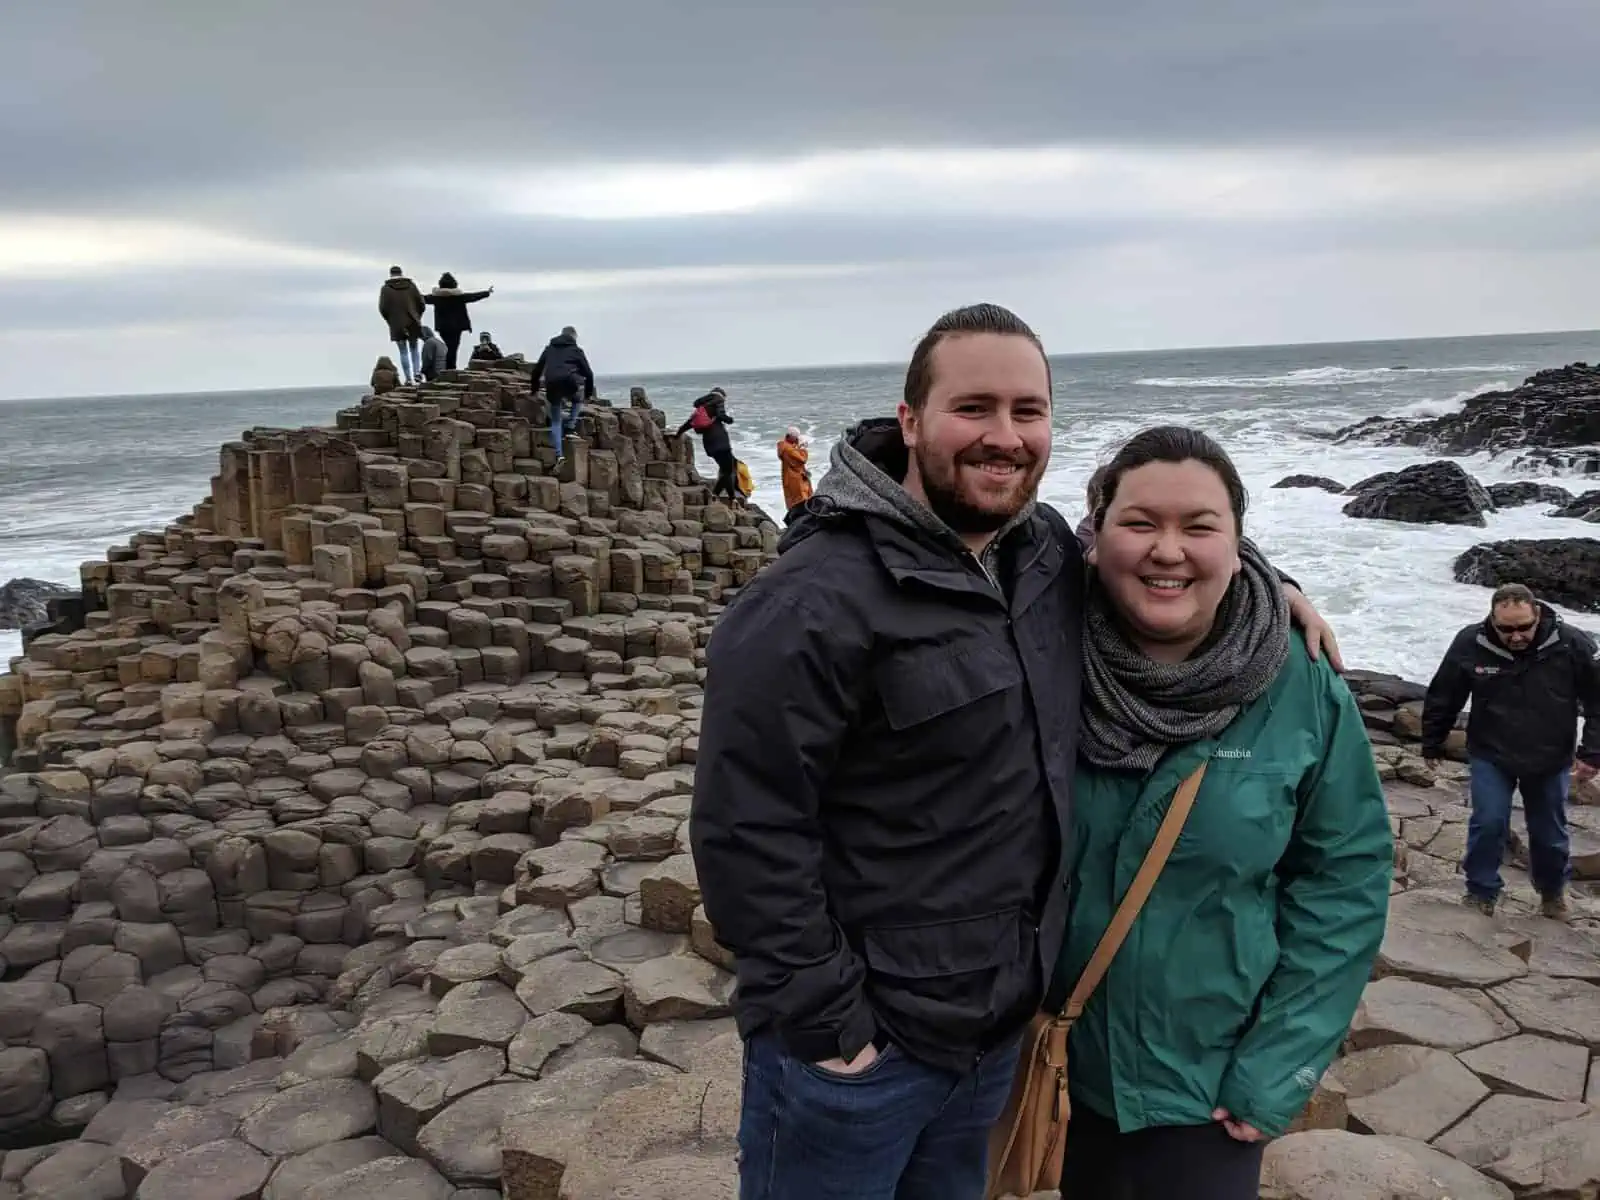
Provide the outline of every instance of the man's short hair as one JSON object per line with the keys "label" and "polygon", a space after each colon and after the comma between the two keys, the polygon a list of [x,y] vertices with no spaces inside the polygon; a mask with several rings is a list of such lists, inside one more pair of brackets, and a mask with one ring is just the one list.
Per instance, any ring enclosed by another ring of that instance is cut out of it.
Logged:
{"label": "man's short hair", "polygon": [[923,336],[915,348],[905,378],[904,401],[911,410],[920,410],[930,394],[933,382],[932,355],[938,344],[948,337],[975,334],[989,334],[1023,337],[1032,342],[1044,359],[1048,376],[1049,364],[1040,338],[1017,314],[1001,306],[990,303],[980,303],[952,310],[940,317]]}
{"label": "man's short hair", "polygon": [[572,326],[568,325],[563,327],[561,331],[562,335],[575,338],[576,336],[576,329]]}
{"label": "man's short hair", "polygon": [[390,276],[401,276],[403,273],[401,266],[395,265],[390,268],[389,272]]}
{"label": "man's short hair", "polygon": [[1520,583],[1508,583],[1500,586],[1492,593],[1491,604],[1492,609],[1505,605],[1513,605],[1534,607],[1537,603],[1536,597],[1531,589]]}

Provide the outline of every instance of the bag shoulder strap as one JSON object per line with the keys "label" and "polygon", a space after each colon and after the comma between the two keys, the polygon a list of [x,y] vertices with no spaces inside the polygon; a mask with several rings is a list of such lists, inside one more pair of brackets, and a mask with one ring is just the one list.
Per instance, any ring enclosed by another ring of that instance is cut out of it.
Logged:
{"label": "bag shoulder strap", "polygon": [[1134,879],[1071,993],[1061,1015],[1069,1021],[1076,1021],[1107,972],[1163,870],[1192,809],[1208,765],[1208,760],[1202,762],[1181,784]]}

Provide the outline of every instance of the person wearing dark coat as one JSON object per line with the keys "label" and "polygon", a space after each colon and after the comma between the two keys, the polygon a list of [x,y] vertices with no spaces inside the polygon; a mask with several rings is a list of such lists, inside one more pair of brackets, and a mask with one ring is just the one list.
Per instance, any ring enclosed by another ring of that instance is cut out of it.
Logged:
{"label": "person wearing dark coat", "polygon": [[424,302],[435,309],[434,325],[446,348],[445,369],[456,369],[459,343],[463,334],[473,330],[467,306],[493,295],[494,287],[479,292],[465,292],[460,289],[453,274],[446,272],[440,276],[438,285],[424,298]]}
{"label": "person wearing dark coat", "polygon": [[596,393],[595,375],[584,351],[578,344],[574,327],[566,325],[559,335],[552,338],[532,368],[532,383],[536,392],[543,379],[550,415],[550,434],[559,465],[563,457],[563,436],[575,432],[583,401],[592,401]]}
{"label": "person wearing dark coat", "polygon": [[438,378],[445,365],[446,349],[444,342],[429,326],[424,325],[421,330],[422,337],[419,376],[423,381],[430,381]]}
{"label": "person wearing dark coat", "polygon": [[378,357],[370,379],[370,386],[374,395],[382,395],[392,391],[400,386],[399,374],[394,363],[386,354]]}
{"label": "person wearing dark coat", "polygon": [[692,429],[700,433],[704,451],[717,464],[718,474],[711,491],[713,497],[726,493],[730,502],[736,501],[739,495],[736,482],[737,461],[732,450],[726,427],[734,422],[725,409],[726,393],[720,386],[694,401],[694,412],[677,430],[678,437]]}
{"label": "person wearing dark coat", "polygon": [[480,334],[478,343],[474,347],[469,362],[498,361],[504,357],[498,346],[493,342],[489,332],[485,331]]}
{"label": "person wearing dark coat", "polygon": [[406,383],[415,382],[419,372],[419,341],[421,337],[421,323],[425,308],[422,296],[414,281],[405,276],[400,266],[390,268],[390,278],[380,287],[379,312],[387,324],[389,336],[398,349],[401,369]]}

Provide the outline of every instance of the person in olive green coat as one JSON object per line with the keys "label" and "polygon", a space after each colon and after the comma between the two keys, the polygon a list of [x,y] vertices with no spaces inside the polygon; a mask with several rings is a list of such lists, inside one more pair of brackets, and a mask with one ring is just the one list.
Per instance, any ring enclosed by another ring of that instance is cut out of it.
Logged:
{"label": "person in olive green coat", "polygon": [[1136,435],[1111,461],[1099,500],[1084,644],[1084,713],[1075,793],[1069,925],[1047,1003],[1058,1007],[1082,971],[1143,859],[1180,783],[1203,762],[1208,769],[1186,826],[1133,929],[1070,1037],[1069,1080],[1073,1105],[1066,1146],[1064,1195],[1255,1200],[1264,1139],[1283,1133],[1308,1099],[1350,1025],[1382,937],[1393,863],[1391,831],[1370,745],[1355,700],[1327,663],[1309,660],[1266,560],[1241,535],[1246,493],[1232,462],[1216,442],[1194,430],[1166,426]]}

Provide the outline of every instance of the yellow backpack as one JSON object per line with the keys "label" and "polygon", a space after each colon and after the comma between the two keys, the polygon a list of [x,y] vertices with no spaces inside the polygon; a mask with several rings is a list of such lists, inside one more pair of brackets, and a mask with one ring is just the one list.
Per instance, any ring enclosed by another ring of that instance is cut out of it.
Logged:
{"label": "yellow backpack", "polygon": [[741,493],[748,498],[754,491],[753,479],[748,466],[743,460],[736,460],[736,482]]}

